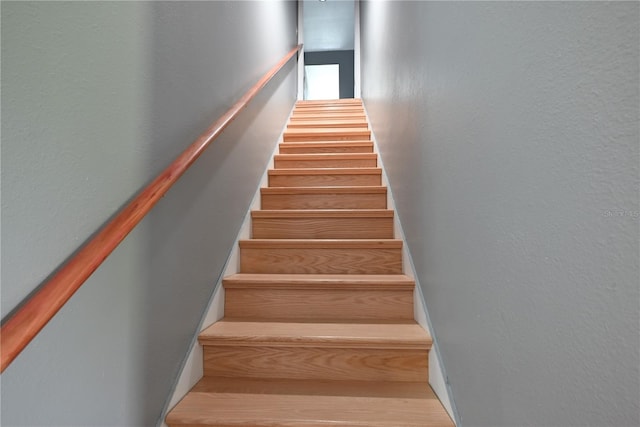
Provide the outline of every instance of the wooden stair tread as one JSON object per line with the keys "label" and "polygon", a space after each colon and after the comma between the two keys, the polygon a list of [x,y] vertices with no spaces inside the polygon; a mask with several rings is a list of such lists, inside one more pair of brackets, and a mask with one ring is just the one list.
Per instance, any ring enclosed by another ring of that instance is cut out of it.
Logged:
{"label": "wooden stair tread", "polygon": [[304,136],[305,135],[317,135],[321,136],[335,134],[340,134],[361,135],[366,138],[370,138],[370,130],[366,129],[354,128],[343,128],[337,127],[335,128],[297,128],[289,129],[285,130],[285,136],[290,135]]}
{"label": "wooden stair tread", "polygon": [[361,100],[356,100],[349,102],[345,102],[344,100],[334,101],[305,101],[297,101],[294,107],[294,113],[307,111],[311,112],[320,111],[324,111],[334,109],[344,111],[359,110],[364,116],[364,106]]}
{"label": "wooden stair tread", "polygon": [[340,141],[302,142],[304,143],[293,142],[283,143],[279,145],[279,154],[289,154],[322,153],[374,153],[374,146],[372,141],[353,141],[348,140],[344,141]]}
{"label": "wooden stair tread", "polygon": [[354,186],[377,186],[382,184],[382,172],[380,168],[369,166],[334,168],[336,167],[298,168],[282,168],[270,169],[268,172],[268,185],[271,187],[299,187],[303,186],[310,187],[343,186],[353,187]]}
{"label": "wooden stair tread", "polygon": [[287,129],[308,128],[318,127],[323,128],[363,128],[367,129],[368,127],[366,120],[349,120],[327,119],[325,120],[296,120],[290,121],[287,125]]}
{"label": "wooden stair tread", "polygon": [[341,113],[352,114],[356,113],[361,115],[365,115],[364,107],[361,105],[299,105],[294,108],[292,115],[299,114],[315,114],[321,116],[324,114],[334,114]]}
{"label": "wooden stair tread", "polygon": [[359,128],[289,128],[284,131],[283,138],[283,143],[292,142],[316,141],[337,140],[365,140],[371,138],[371,132],[369,129]]}
{"label": "wooden stair tread", "polygon": [[341,129],[345,130],[350,129],[368,129],[366,122],[356,121],[340,121],[334,120],[322,122],[323,121],[293,121],[287,124],[287,131],[295,130],[310,129],[315,129],[319,128],[326,129]]}
{"label": "wooden stair tread", "polygon": [[271,289],[309,289],[313,288],[328,289],[359,289],[374,290],[387,289],[398,290],[402,289],[411,290],[415,287],[415,281],[408,276],[400,274],[396,275],[355,275],[339,274],[262,274],[238,273],[224,278],[223,283],[226,289],[238,289],[263,288],[267,287]]}
{"label": "wooden stair tread", "polygon": [[362,102],[349,102],[351,103],[343,102],[300,102],[295,104],[295,109],[305,109],[328,108],[364,108]]}
{"label": "wooden stair tread", "polygon": [[353,169],[374,168],[378,165],[377,154],[373,153],[343,153],[335,152],[333,153],[310,153],[278,154],[274,155],[274,164],[276,170],[285,169],[308,170],[327,169]]}
{"label": "wooden stair tread", "polygon": [[409,321],[413,321],[413,315],[409,318],[389,319],[383,318],[361,317],[356,318],[342,317],[330,317],[314,316],[313,318],[305,317],[267,317],[254,315],[248,316],[240,315],[226,316],[224,320],[243,322],[252,322],[261,323],[266,322],[289,323],[303,324],[307,323],[340,324],[347,324],[356,323],[364,321],[384,322],[387,324],[405,324]]}
{"label": "wooden stair tread", "polygon": [[215,323],[200,333],[199,342],[203,345],[232,346],[303,347],[344,348],[398,349],[427,350],[431,348],[432,341],[428,333],[419,326],[415,321],[404,323],[324,323],[306,322],[236,321],[224,319]]}
{"label": "wooden stair tread", "polygon": [[401,249],[403,244],[402,240],[396,239],[250,239],[238,241],[240,248],[299,248],[297,249],[306,248],[341,249]]}
{"label": "wooden stair tread", "polygon": [[287,322],[349,323],[356,321],[383,321],[387,323],[403,323],[414,319],[413,310],[413,292],[416,284],[412,279],[402,274],[392,275],[286,274],[259,274],[242,273],[223,278],[225,291],[225,315],[230,318],[254,319]]}
{"label": "wooden stair tread", "polygon": [[315,113],[332,112],[355,112],[364,113],[364,107],[361,105],[297,105],[293,111],[293,115],[300,112],[311,112]]}
{"label": "wooden stair tread", "polygon": [[276,160],[279,159],[286,160],[284,159],[293,160],[317,160],[340,159],[377,159],[377,153],[306,153],[304,154],[277,154],[274,156]]}
{"label": "wooden stair tread", "polygon": [[338,194],[361,193],[367,193],[386,194],[388,189],[384,186],[332,186],[334,187],[329,186],[325,187],[267,187],[261,188],[261,193],[266,194]]}
{"label": "wooden stair tread", "polygon": [[[293,113],[291,117],[296,119],[290,121],[299,120],[303,120],[304,117],[309,118],[309,121],[320,120],[328,118],[333,119],[339,119],[345,117],[360,119],[365,113],[362,107],[337,107],[332,107],[299,108],[293,111]],[[311,120],[311,116],[315,117],[315,119]]]}
{"label": "wooden stair tread", "polygon": [[394,214],[394,210],[386,209],[317,209],[295,210],[292,209],[288,210],[255,210],[251,212],[252,218],[393,218]]}
{"label": "wooden stair tread", "polygon": [[367,141],[347,140],[345,141],[329,141],[307,142],[291,142],[280,144],[280,148],[285,148],[289,149],[296,148],[312,148],[316,147],[329,148],[334,148],[338,149],[346,146],[355,147],[373,147],[373,141]]}
{"label": "wooden stair tread", "polygon": [[444,427],[453,425],[437,399],[433,402],[416,399],[354,397],[334,396],[295,396],[286,395],[219,393],[190,393],[168,417],[167,422],[170,426],[179,427],[183,426],[196,427],[212,426],[223,427],[324,427],[328,426],[357,427]]}
{"label": "wooden stair tread", "polygon": [[310,209],[387,209],[387,187],[379,185],[356,185],[330,186],[324,185],[315,187],[302,183],[300,185],[280,186],[261,188],[260,193],[261,199],[260,204],[262,209],[295,209],[299,210]]}
{"label": "wooden stair tread", "polygon": [[201,380],[194,388],[168,415],[167,422],[170,426],[195,426],[310,427],[342,426],[375,427],[454,427],[452,422],[428,384],[419,382],[342,381],[259,379],[232,379],[217,377],[209,377]]}
{"label": "wooden stair tread", "polygon": [[314,100],[297,100],[295,105],[313,105],[340,104],[338,105],[347,104],[357,104],[361,105],[363,101],[359,98],[340,98],[336,99]]}
{"label": "wooden stair tread", "polygon": [[302,169],[271,169],[267,172],[269,176],[282,175],[365,175],[381,175],[382,171],[381,168],[373,167],[365,167],[361,168],[324,168]]}
{"label": "wooden stair tread", "polygon": [[[374,143],[370,140],[344,140],[332,141],[329,140],[325,141],[303,142],[289,142],[283,145],[288,148],[295,147],[309,147],[318,146],[331,147],[354,146],[361,145],[368,146]],[[283,144],[279,145],[282,147]]]}
{"label": "wooden stair tread", "polygon": [[364,112],[336,112],[338,113],[330,112],[318,113],[304,112],[299,110],[290,116],[290,122],[305,121],[320,121],[338,119],[347,120],[345,119],[362,120],[367,121]]}
{"label": "wooden stair tread", "polygon": [[268,379],[209,377],[203,377],[194,387],[192,391],[210,393],[238,393],[311,396],[349,396],[372,397],[394,397],[414,399],[437,399],[430,386],[422,382],[384,381],[356,381],[322,380]]}
{"label": "wooden stair tread", "polygon": [[363,104],[361,99],[357,98],[342,98],[344,99],[326,100],[300,100],[296,101],[295,106],[309,106],[338,105],[357,105],[362,106]]}
{"label": "wooden stair tread", "polygon": [[337,109],[348,110],[355,109],[364,111],[363,105],[358,103],[347,104],[343,103],[329,103],[325,104],[299,104],[295,105],[294,111],[310,110],[314,110]]}

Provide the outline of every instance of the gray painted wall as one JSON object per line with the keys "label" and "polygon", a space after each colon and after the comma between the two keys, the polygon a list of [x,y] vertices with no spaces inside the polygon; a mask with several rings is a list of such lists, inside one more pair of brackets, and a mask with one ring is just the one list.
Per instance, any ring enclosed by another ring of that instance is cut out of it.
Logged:
{"label": "gray painted wall", "polygon": [[631,427],[639,425],[639,200],[639,6],[637,2],[366,2],[362,6],[362,60],[363,92],[442,355],[463,426]]}
{"label": "gray painted wall", "polygon": [[354,43],[355,31],[355,0],[300,0],[303,16],[304,40],[304,48],[306,52],[348,50],[352,50],[356,47]]}
{"label": "gray painted wall", "polygon": [[[81,244],[296,44],[296,2],[2,2],[2,314],[3,318]],[[295,60],[290,62],[154,209],[2,376],[2,425],[11,426],[150,426],[157,422],[261,176],[295,98]]]}

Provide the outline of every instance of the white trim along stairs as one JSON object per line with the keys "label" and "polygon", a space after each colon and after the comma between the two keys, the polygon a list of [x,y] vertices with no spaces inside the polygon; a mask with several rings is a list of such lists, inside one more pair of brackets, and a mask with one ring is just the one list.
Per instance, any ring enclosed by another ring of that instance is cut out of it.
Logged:
{"label": "white trim along stairs", "polygon": [[360,99],[321,101],[297,101],[268,175],[268,186],[260,190],[260,208],[251,212],[251,238],[239,240],[239,273],[224,277],[224,317],[203,330],[198,339],[202,347],[203,376],[166,417],[166,424],[171,427],[238,426],[269,427],[315,426],[428,427],[455,425],[429,385],[429,352],[433,343],[428,332],[414,320],[414,280],[403,272],[403,244],[394,228],[394,211],[388,208],[387,194],[363,106]]}

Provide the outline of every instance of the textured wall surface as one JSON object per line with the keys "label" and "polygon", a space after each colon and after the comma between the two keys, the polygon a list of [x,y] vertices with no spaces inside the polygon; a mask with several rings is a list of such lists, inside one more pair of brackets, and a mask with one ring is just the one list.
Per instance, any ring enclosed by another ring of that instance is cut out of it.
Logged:
{"label": "textured wall surface", "polygon": [[[296,2],[2,2],[2,314],[3,318],[82,243],[248,89],[296,43]],[[156,424],[273,148],[295,98],[295,62],[294,58],[174,187],[2,376],[2,426],[148,426]]]}
{"label": "textured wall surface", "polygon": [[639,425],[639,198],[639,3],[633,2],[372,2],[362,4],[362,59],[363,93],[441,351],[462,426],[630,427]]}
{"label": "textured wall surface", "polygon": [[354,42],[355,30],[354,32],[355,0],[331,0],[327,1],[309,0],[302,0],[301,2],[303,17],[304,39],[304,47],[306,52],[346,50],[353,50],[355,46]]}

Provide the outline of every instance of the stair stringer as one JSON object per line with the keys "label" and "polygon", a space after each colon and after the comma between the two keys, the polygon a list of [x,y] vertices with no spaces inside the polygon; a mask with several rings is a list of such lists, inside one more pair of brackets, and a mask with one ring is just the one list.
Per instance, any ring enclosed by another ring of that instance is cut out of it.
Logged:
{"label": "stair stringer", "polygon": [[[378,154],[378,163],[382,171],[382,185],[387,187],[387,208],[394,211],[394,234],[396,239],[402,240],[402,257],[404,274],[412,278],[416,284],[413,295],[414,307],[414,317],[417,323],[431,335],[433,341],[429,356],[429,384],[456,426],[460,425],[458,413],[452,397],[450,385],[446,379],[446,373],[443,366],[438,344],[428,313],[425,300],[419,284],[414,264],[410,254],[407,242],[395,204],[392,191],[373,129],[371,129],[371,139],[374,144],[374,152]],[[366,116],[369,116],[363,101]]]}
{"label": "stair stringer", "polygon": [[226,261],[222,272],[218,277],[210,300],[197,332],[193,337],[190,347],[172,391],[165,405],[157,426],[162,427],[168,427],[165,420],[167,415],[187,394],[203,376],[204,372],[203,359],[203,347],[198,341],[198,337],[202,331],[224,317],[224,310],[225,292],[222,284],[223,278],[240,272],[240,240],[249,239],[251,234],[251,212],[260,208],[261,200],[260,189],[268,186],[268,170],[274,167],[274,157],[278,152],[279,145],[282,141],[285,130],[295,107],[295,103],[286,119],[263,173],[252,200],[245,214],[243,221]]}

